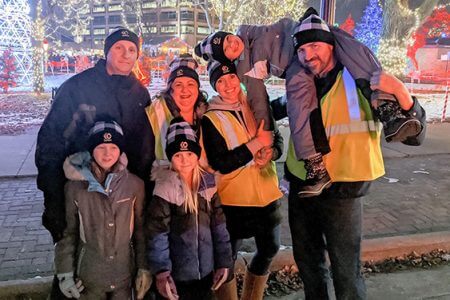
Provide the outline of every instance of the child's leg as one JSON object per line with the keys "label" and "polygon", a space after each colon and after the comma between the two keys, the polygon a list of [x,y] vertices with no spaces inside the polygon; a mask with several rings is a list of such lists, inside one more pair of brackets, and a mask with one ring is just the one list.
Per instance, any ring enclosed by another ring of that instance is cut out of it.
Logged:
{"label": "child's leg", "polygon": [[422,128],[420,121],[416,118],[407,115],[403,111],[397,101],[385,100],[380,98],[375,101],[371,100],[375,110],[375,113],[383,124],[383,129],[386,141],[389,142],[401,142],[405,141],[409,137],[415,137],[421,132]]}
{"label": "child's leg", "polygon": [[180,300],[196,300],[201,299],[208,300],[213,299],[213,294],[211,289],[213,281],[213,277],[212,273],[205,277],[200,280],[191,281],[187,282],[176,282],[177,291],[179,296]]}

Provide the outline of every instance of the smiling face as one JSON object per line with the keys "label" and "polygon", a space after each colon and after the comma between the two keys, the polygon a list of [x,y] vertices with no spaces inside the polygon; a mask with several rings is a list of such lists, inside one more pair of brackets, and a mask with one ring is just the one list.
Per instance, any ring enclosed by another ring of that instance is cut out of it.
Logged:
{"label": "smiling face", "polygon": [[192,173],[194,169],[198,164],[198,158],[196,154],[190,151],[180,151],[173,155],[171,162],[172,164],[173,169],[181,175],[184,176],[188,176]]}
{"label": "smiling face", "polygon": [[192,78],[188,77],[177,77],[171,85],[171,91],[170,93],[176,104],[182,113],[185,112],[192,112],[199,95],[199,87],[197,81]]}
{"label": "smiling face", "polygon": [[240,56],[244,49],[244,44],[242,40],[236,35],[230,34],[225,37],[223,44],[223,50],[225,55],[230,61],[234,61],[235,60]]}
{"label": "smiling face", "polygon": [[120,40],[113,44],[113,45],[108,52],[106,62],[106,68],[109,75],[123,75],[128,76],[131,72],[134,66],[138,56],[137,46],[132,42],[125,40]]}
{"label": "smiling face", "polygon": [[97,163],[103,170],[108,171],[109,171],[114,164],[118,161],[120,154],[120,150],[118,146],[114,144],[110,143],[102,143],[95,147],[93,151],[93,157]]}
{"label": "smiling face", "polygon": [[333,54],[333,46],[327,43],[321,42],[313,42],[302,45],[297,51],[299,60],[302,65],[311,71],[314,75],[318,77],[322,77],[328,73],[334,66],[335,62]]}
{"label": "smiling face", "polygon": [[233,73],[229,74],[227,74],[220,77],[217,81],[215,85],[216,90],[225,102],[230,103],[236,103],[239,99],[239,95],[241,91],[240,82],[240,81],[237,75]]}

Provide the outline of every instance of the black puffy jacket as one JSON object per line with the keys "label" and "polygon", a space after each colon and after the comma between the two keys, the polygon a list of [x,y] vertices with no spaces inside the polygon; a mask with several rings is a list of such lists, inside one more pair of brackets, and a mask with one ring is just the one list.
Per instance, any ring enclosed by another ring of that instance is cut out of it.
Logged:
{"label": "black puffy jacket", "polygon": [[43,216],[43,224],[51,233],[55,242],[59,240],[65,227],[64,192],[64,185],[66,181],[63,170],[63,163],[66,157],[76,152],[86,150],[88,131],[92,126],[96,116],[107,115],[115,119],[122,127],[124,131],[125,141],[124,151],[127,155],[129,160],[129,170],[148,182],[152,162],[154,158],[154,137],[144,109],[150,103],[150,96],[146,88],[142,86],[135,76],[108,75],[106,71],[106,60],[100,60],[94,67],[70,78],[62,84],[57,93],[51,108],[38,134],[35,158],[36,165],[38,169],[37,185],[44,193],[44,200],[45,210]]}

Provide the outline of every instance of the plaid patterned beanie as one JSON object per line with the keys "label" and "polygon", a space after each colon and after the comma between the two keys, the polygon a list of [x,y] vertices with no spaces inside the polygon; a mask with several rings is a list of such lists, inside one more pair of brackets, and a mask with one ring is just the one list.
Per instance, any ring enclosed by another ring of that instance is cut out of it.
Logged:
{"label": "plaid patterned beanie", "polygon": [[168,78],[167,86],[170,87],[174,80],[179,77],[188,77],[193,78],[197,83],[200,88],[200,83],[198,74],[196,71],[198,64],[196,60],[190,55],[185,55],[175,59],[169,64],[170,74]]}
{"label": "plaid patterned beanie", "polygon": [[294,47],[296,51],[301,46],[308,43],[313,42],[324,42],[330,44],[334,46],[334,37],[329,28],[326,22],[319,17],[317,12],[314,8],[310,7],[305,13],[301,19],[299,23],[294,30],[293,39]]}
{"label": "plaid patterned beanie", "polygon": [[177,117],[172,120],[169,127],[167,132],[166,143],[166,155],[170,161],[174,155],[179,152],[185,152],[189,151],[195,153],[200,159],[201,148],[197,140],[196,135],[194,131],[190,125],[180,117]]}
{"label": "plaid patterned beanie", "polygon": [[114,144],[119,147],[121,153],[123,152],[124,140],[123,131],[121,127],[117,122],[112,119],[104,118],[105,120],[97,121],[94,125],[89,131],[88,144],[88,151],[92,154],[94,149],[99,145],[103,143],[109,143]]}
{"label": "plaid patterned beanie", "polygon": [[203,40],[195,47],[194,52],[197,56],[202,57],[206,61],[216,60],[222,63],[226,63],[231,62],[225,55],[223,48],[223,44],[226,36],[232,33],[221,31],[217,31],[217,32],[209,35]]}

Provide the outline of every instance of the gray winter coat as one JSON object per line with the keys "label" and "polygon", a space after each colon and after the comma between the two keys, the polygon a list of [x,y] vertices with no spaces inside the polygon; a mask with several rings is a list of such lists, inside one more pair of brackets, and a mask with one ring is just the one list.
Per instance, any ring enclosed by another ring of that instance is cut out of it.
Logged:
{"label": "gray winter coat", "polygon": [[64,231],[63,237],[55,246],[55,268],[57,274],[61,273],[74,272],[75,276],[81,279],[86,288],[102,289],[106,292],[122,287],[129,286],[137,268],[148,269],[145,256],[145,241],[143,229],[143,215],[144,185],[142,180],[126,170],[127,160],[126,154],[122,154],[112,173],[107,174],[103,185],[99,183],[97,178],[105,176],[97,164],[91,162],[91,155],[87,152],[81,152],[68,157],[64,164],[64,171],[69,180],[65,186],[66,212],[67,227]]}
{"label": "gray winter coat", "polygon": [[291,35],[296,24],[296,22],[288,18],[284,18],[273,24],[260,26],[254,25],[240,25],[236,34],[244,41],[244,51],[237,63],[237,73],[242,83],[246,86],[247,92],[247,98],[258,124],[261,120],[265,120],[265,129],[273,129],[273,124],[271,119],[269,99],[264,81],[272,75],[279,77],[284,77],[285,70],[289,63],[294,52]]}
{"label": "gray winter coat", "polygon": [[151,273],[156,274],[166,271],[170,271],[174,281],[183,281],[198,280],[205,277],[214,270],[221,268],[230,268],[233,264],[229,234],[226,228],[225,218],[216,191],[215,183],[202,181],[198,195],[199,205],[198,214],[186,213],[183,206],[184,198],[181,186],[181,181],[177,173],[162,167],[151,174],[155,182],[154,196],[149,205],[149,214],[145,227],[148,240],[148,257]]}

